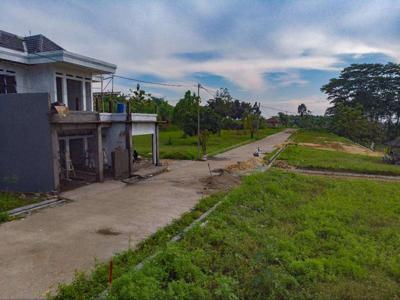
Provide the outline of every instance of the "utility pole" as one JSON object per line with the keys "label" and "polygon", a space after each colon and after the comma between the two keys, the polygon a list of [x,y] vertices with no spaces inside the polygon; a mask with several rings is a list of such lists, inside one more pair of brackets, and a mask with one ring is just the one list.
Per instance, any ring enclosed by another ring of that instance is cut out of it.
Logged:
{"label": "utility pole", "polygon": [[199,82],[197,86],[198,90],[198,99],[197,116],[197,141],[198,155],[198,159],[200,159],[200,89],[201,85]]}

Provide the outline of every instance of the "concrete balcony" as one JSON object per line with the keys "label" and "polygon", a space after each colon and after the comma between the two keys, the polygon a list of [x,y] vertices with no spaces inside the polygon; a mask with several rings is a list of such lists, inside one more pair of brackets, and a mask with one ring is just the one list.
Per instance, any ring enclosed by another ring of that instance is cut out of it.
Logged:
{"label": "concrete balcony", "polygon": [[124,122],[127,120],[127,116],[126,113],[99,113],[101,122]]}
{"label": "concrete balcony", "polygon": [[135,122],[141,122],[145,123],[148,122],[152,123],[157,121],[157,114],[153,114],[137,113],[133,113],[131,114],[132,118],[132,121]]}
{"label": "concrete balcony", "polygon": [[98,123],[99,121],[97,112],[83,111],[67,111],[64,113],[54,113],[50,115],[50,122],[54,124],[67,124]]}
{"label": "concrete balcony", "polygon": [[[132,122],[137,123],[152,123],[157,122],[157,114],[134,113],[131,113],[131,118]],[[100,113],[100,121],[103,122],[123,122],[127,121],[127,114],[125,113]]]}

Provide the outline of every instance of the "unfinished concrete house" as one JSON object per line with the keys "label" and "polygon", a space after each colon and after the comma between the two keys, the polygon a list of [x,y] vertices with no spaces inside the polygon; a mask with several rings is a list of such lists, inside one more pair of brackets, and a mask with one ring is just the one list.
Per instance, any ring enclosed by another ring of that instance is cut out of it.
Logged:
{"label": "unfinished concrete house", "polygon": [[58,191],[77,179],[87,182],[104,180],[104,176],[121,178],[130,176],[133,164],[132,155],[132,135],[152,134],[153,163],[158,165],[158,131],[157,114],[116,113],[101,113],[94,111],[92,86],[98,76],[116,72],[116,65],[67,51],[43,35],[22,37],[0,30],[0,190],[7,190],[29,192],[41,192]]}

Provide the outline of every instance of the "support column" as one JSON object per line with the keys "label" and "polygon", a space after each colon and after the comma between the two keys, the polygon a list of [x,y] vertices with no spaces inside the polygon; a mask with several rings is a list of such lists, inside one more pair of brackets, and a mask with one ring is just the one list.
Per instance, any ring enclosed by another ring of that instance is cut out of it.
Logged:
{"label": "support column", "polygon": [[81,81],[82,89],[81,87],[82,93],[82,102],[83,106],[82,104],[83,111],[86,111],[87,110],[86,95],[86,90],[85,81],[83,81],[85,80]]}
{"label": "support column", "polygon": [[59,142],[57,130],[54,125],[53,125],[51,129],[52,145],[52,154],[53,166],[54,186],[54,190],[59,191],[60,187],[60,175],[61,171],[60,162],[60,155]]}
{"label": "support column", "polygon": [[68,181],[69,177],[69,173],[71,164],[70,153],[70,148],[69,139],[67,136],[65,139],[65,160],[66,178]]}
{"label": "support column", "polygon": [[62,97],[63,97],[62,101],[65,105],[66,107],[70,106],[68,104],[68,100],[67,83],[67,79],[64,75],[64,77],[62,77]]}
{"label": "support column", "polygon": [[86,137],[83,138],[84,155],[84,163],[85,167],[88,167],[89,163],[88,158],[88,138]]}
{"label": "support column", "polygon": [[132,157],[133,159],[132,152],[132,118],[130,113],[128,111],[127,115],[126,124],[126,147],[128,154],[128,164],[129,176],[131,176],[131,173],[133,168],[133,164]]}
{"label": "support column", "polygon": [[152,134],[152,160],[154,165],[158,166],[160,165],[159,154],[159,127],[157,123],[154,124],[155,127],[154,134]]}
{"label": "support column", "polygon": [[95,141],[95,145],[96,149],[95,150],[96,170],[96,180],[99,182],[103,182],[104,178],[104,165],[103,167],[104,161],[103,154],[102,135],[101,124],[97,124],[96,126]]}

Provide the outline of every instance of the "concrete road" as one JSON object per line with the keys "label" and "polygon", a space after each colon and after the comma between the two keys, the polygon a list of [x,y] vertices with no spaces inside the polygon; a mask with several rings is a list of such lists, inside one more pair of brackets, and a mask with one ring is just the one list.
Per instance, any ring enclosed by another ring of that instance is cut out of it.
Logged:
{"label": "concrete road", "polygon": [[[132,246],[192,208],[202,197],[203,186],[199,179],[206,177],[209,173],[207,162],[187,161],[173,161],[170,166],[170,171],[130,186],[118,181],[110,181],[94,184],[64,193],[63,196],[74,200],[74,202],[42,210],[23,219],[6,223],[0,225],[0,299],[18,299],[44,298],[47,291],[55,291],[59,282],[68,282],[72,280],[75,270],[89,270],[93,267],[95,258],[102,261],[110,258],[113,254],[127,249],[130,240]],[[252,157],[253,152],[259,147],[264,151],[270,152],[289,137],[290,133],[285,131],[221,154],[209,162],[212,168],[222,168],[240,161],[244,161]],[[115,235],[103,234],[110,231]]]}

